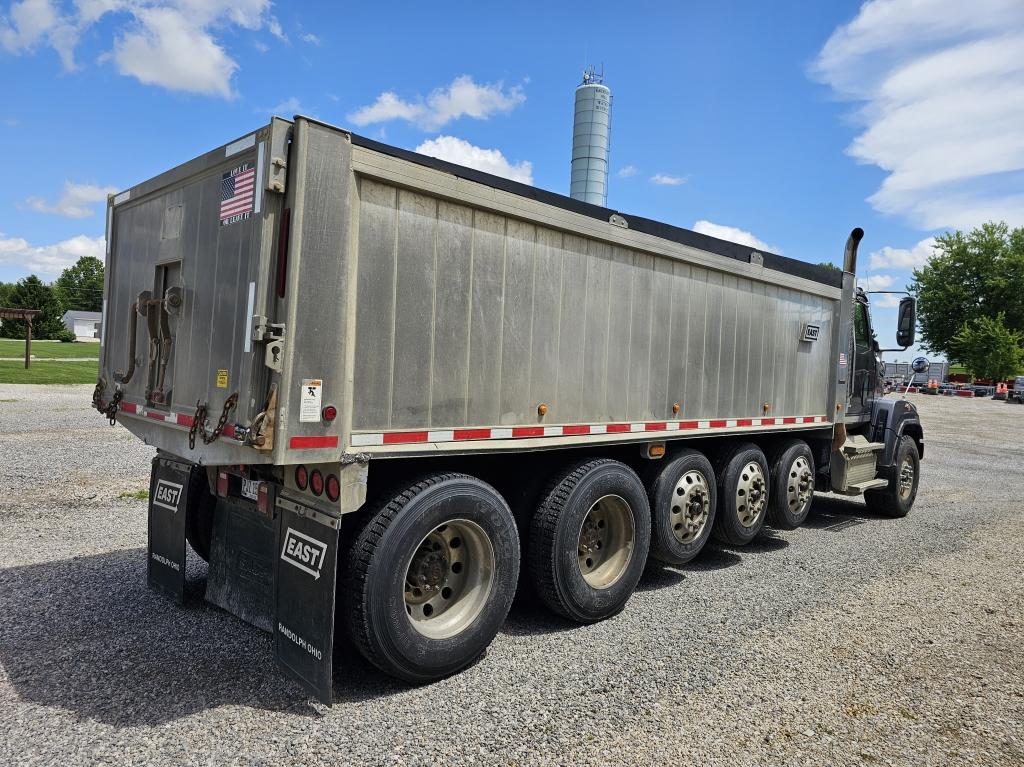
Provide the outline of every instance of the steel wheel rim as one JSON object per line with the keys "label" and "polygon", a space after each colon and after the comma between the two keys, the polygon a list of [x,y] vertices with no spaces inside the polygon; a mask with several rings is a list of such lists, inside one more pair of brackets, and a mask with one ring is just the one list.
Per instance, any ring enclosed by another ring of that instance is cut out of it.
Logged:
{"label": "steel wheel rim", "polygon": [[797,457],[790,468],[787,483],[787,502],[790,512],[795,515],[801,515],[810,503],[813,495],[813,475],[811,471],[810,464],[806,456],[801,455]]}
{"label": "steel wheel rim", "polygon": [[901,499],[905,500],[909,499],[913,489],[914,477],[914,466],[911,457],[907,455],[901,464],[899,475],[899,495]]}
{"label": "steel wheel rim", "polygon": [[755,461],[750,461],[741,469],[736,492],[736,511],[739,522],[745,528],[753,527],[760,519],[765,509],[767,502],[767,491],[764,473],[759,463]]}
{"label": "steel wheel rim", "polygon": [[591,506],[582,522],[577,544],[578,562],[581,574],[588,585],[595,589],[607,589],[616,583],[625,573],[632,558],[635,545],[635,529],[632,509],[622,497],[615,495],[606,495],[599,499]]}
{"label": "steel wheel rim", "polygon": [[445,639],[459,634],[473,623],[486,605],[493,585],[496,559],[490,538],[480,525],[465,519],[455,519],[438,526],[422,539],[408,562],[403,587],[403,597],[409,622],[417,632],[431,639]]}
{"label": "steel wheel rim", "polygon": [[692,470],[683,474],[674,488],[671,501],[670,520],[673,535],[680,544],[689,544],[699,538],[707,522],[710,510],[710,489],[707,479],[701,471]]}

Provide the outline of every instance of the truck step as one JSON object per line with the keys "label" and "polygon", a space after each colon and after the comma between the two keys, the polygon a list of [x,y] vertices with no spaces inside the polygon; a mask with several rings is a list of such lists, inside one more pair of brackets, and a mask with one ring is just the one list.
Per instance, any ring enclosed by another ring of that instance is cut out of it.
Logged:
{"label": "truck step", "polygon": [[851,494],[861,494],[866,490],[882,488],[888,486],[888,480],[880,478],[878,478],[854,484],[850,484],[847,491]]}
{"label": "truck step", "polygon": [[842,447],[843,453],[848,456],[853,456],[862,455],[879,451],[884,449],[884,443],[868,441],[864,436],[860,435],[849,436]]}

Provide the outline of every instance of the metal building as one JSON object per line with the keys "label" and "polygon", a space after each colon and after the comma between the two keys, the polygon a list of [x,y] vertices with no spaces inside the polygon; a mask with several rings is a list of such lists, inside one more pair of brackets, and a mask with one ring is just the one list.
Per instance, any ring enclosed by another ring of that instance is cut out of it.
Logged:
{"label": "metal building", "polygon": [[584,71],[582,83],[576,88],[571,173],[570,196],[575,199],[606,207],[610,130],[611,91],[603,82],[603,72],[598,73],[592,66]]}

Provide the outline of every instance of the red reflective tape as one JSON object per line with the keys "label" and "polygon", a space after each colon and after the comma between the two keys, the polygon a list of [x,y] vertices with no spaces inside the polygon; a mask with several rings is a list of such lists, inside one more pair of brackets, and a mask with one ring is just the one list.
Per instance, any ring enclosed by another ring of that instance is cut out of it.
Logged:
{"label": "red reflective tape", "polygon": [[534,426],[532,427],[516,427],[512,429],[512,434],[513,438],[520,438],[544,436],[544,427],[538,426]]}
{"label": "red reflective tape", "polygon": [[338,445],[338,436],[292,436],[289,442],[290,449],[336,448]]}
{"label": "red reflective tape", "polygon": [[148,418],[161,421],[166,422],[166,413],[158,411],[147,411],[145,415]]}
{"label": "red reflective tape", "polygon": [[592,428],[588,425],[571,425],[563,427],[563,435],[567,436],[574,435],[585,435],[590,434]]}
{"label": "red reflective tape", "polygon": [[719,419],[717,420],[713,420],[709,421],[709,428],[723,428],[727,426],[727,421],[723,419]]}
{"label": "red reflective tape", "polygon": [[491,436],[491,429],[487,428],[480,428],[476,429],[458,429],[454,430],[453,435],[454,440],[470,440],[489,439]]}
{"label": "red reflective tape", "polygon": [[133,403],[127,402],[121,402],[120,409],[124,412],[133,414],[137,412],[137,405]]}
{"label": "red reflective tape", "polygon": [[662,431],[667,429],[667,424],[664,422],[654,422],[645,424],[644,431]]}
{"label": "red reflective tape", "polygon": [[737,427],[749,427],[753,425],[752,419],[737,419]]}
{"label": "red reflective tape", "polygon": [[[796,424],[797,422],[796,417],[786,417],[781,420],[784,425],[789,424]],[[779,419],[776,419],[777,424]]]}
{"label": "red reflective tape", "polygon": [[191,427],[193,421],[193,417],[188,415],[178,414],[176,417],[177,424],[180,426]]}
{"label": "red reflective tape", "polygon": [[679,423],[679,430],[694,430],[699,428],[699,422],[695,420],[691,421],[683,421]]}
{"label": "red reflective tape", "polygon": [[416,431],[414,432],[395,432],[383,434],[383,444],[394,444],[428,442],[428,431]]}
{"label": "red reflective tape", "polygon": [[[234,425],[230,424],[226,424],[222,432],[223,436],[233,437],[235,433],[235,429]],[[335,437],[335,445],[337,441]]]}
{"label": "red reflective tape", "polygon": [[607,433],[623,433],[630,432],[631,428],[630,424],[626,423],[616,423],[614,424],[608,424],[606,429]]}

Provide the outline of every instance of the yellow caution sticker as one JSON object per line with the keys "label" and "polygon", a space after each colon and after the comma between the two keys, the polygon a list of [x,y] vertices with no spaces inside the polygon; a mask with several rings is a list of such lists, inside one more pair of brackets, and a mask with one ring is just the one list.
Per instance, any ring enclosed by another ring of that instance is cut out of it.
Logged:
{"label": "yellow caution sticker", "polygon": [[228,388],[229,378],[228,369],[218,369],[216,377],[216,384],[217,388]]}

